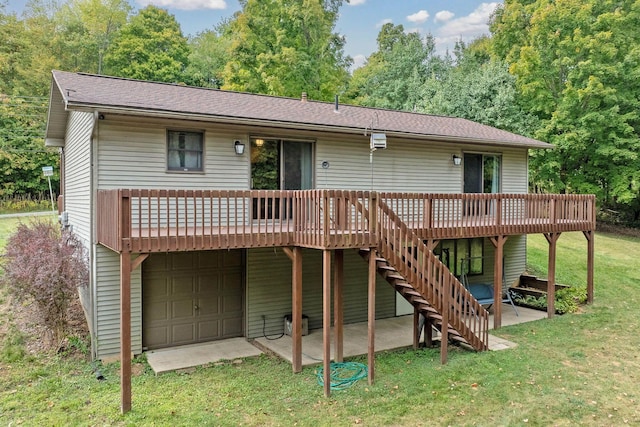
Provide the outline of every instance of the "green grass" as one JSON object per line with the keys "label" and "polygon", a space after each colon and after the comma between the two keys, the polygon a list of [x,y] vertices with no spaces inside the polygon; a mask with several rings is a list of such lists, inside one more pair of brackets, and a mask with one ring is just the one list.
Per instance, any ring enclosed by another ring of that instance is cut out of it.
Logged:
{"label": "green grass", "polygon": [[[595,303],[582,309],[580,313],[504,328],[495,333],[519,344],[515,349],[496,352],[475,353],[453,348],[447,365],[440,365],[438,349],[396,351],[376,355],[376,382],[370,386],[364,380],[326,400],[312,368],[305,368],[301,374],[292,374],[290,364],[269,356],[247,359],[242,363],[200,368],[188,373],[174,373],[155,377],[142,360],[137,367],[141,372],[133,378],[133,411],[123,416],[119,412],[119,380],[117,363],[101,367],[106,381],[97,381],[87,360],[51,356],[0,364],[0,425],[247,425],[254,426],[297,425],[301,426],[394,425],[566,426],[573,425],[603,426],[640,423],[640,357],[638,353],[640,317],[640,239],[597,234],[596,241]],[[565,233],[558,241],[557,282],[585,286],[586,240],[580,233]],[[529,236],[528,257],[531,267],[544,277],[547,263],[547,241],[541,236]],[[353,360],[367,363],[362,357]]]}

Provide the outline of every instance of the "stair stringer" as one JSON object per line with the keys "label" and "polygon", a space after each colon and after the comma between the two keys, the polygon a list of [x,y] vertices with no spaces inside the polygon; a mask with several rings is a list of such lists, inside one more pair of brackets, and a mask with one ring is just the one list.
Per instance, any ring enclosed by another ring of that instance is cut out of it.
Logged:
{"label": "stair stringer", "polygon": [[[397,290],[398,286],[405,288],[404,284],[411,286],[400,293],[429,320],[441,326],[446,321],[451,338],[466,342],[479,352],[488,349],[488,313],[449,270],[427,247],[419,236],[411,229],[382,201],[378,199],[378,221],[377,219],[379,241],[378,252],[387,264],[395,270],[395,276],[391,273],[382,276],[388,281],[387,276],[398,282],[392,284]],[[442,297],[450,294],[449,298]]]}

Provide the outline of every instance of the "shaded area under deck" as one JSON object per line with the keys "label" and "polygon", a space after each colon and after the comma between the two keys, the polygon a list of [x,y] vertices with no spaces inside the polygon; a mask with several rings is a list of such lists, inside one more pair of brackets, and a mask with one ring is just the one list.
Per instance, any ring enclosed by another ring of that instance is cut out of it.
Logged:
{"label": "shaded area under deck", "polygon": [[[292,338],[286,334],[280,338],[269,340],[263,337],[255,339],[255,345],[243,338],[237,338],[171,348],[146,352],[147,361],[157,375],[168,372],[259,355],[263,352],[261,348],[292,363]],[[376,338],[375,349],[379,352],[411,347],[413,342],[412,333],[413,315],[406,315],[397,317],[376,320]],[[367,337],[367,322],[344,325],[344,357],[367,355],[368,346]],[[322,329],[310,330],[310,334],[302,337],[302,366],[322,364],[323,338]],[[546,318],[546,312],[517,306],[518,317],[510,305],[503,304],[503,326],[529,322]],[[489,334],[489,350],[495,351],[514,348],[517,344]]]}

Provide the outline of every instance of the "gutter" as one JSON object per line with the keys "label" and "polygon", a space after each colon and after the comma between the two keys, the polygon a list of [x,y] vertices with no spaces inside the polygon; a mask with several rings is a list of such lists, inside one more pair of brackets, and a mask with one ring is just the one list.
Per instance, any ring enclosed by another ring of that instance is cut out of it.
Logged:
{"label": "gutter", "polygon": [[[112,107],[94,104],[70,103],[65,99],[65,109],[71,109],[82,111],[95,112],[99,108],[101,113],[126,114],[140,116],[192,120],[216,123],[248,126],[252,125],[282,129],[292,129],[340,133],[365,136],[364,128],[358,128],[343,126],[332,126],[308,123],[277,121],[261,119],[241,118],[217,115],[208,115],[195,113],[165,112],[156,110],[140,109],[129,107]],[[548,149],[556,148],[551,144],[543,142],[529,144],[469,137],[455,137],[431,134],[418,134],[410,132],[384,131],[387,135],[393,137],[455,143],[461,143],[525,148]]]}

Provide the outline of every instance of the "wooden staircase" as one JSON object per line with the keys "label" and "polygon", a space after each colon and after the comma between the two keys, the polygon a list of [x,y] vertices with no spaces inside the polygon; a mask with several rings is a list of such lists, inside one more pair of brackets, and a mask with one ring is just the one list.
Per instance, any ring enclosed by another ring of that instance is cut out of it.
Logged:
{"label": "wooden staircase", "polygon": [[377,231],[379,238],[379,245],[376,251],[361,249],[360,254],[364,257],[376,256],[376,265],[378,273],[386,280],[426,318],[426,328],[434,326],[442,332],[442,345],[444,349],[449,339],[467,344],[478,351],[488,350],[488,313],[439,259],[430,251],[421,238],[406,225],[383,201],[379,200],[377,212]]}
{"label": "wooden staircase", "polygon": [[[425,328],[434,327],[439,331],[442,331],[442,316],[423,296],[416,288],[407,282],[403,276],[382,257],[381,257],[375,252],[376,259],[376,267],[378,274],[385,279],[388,283],[423,315],[425,319]],[[462,343],[469,344],[467,340],[457,331],[450,326],[448,329],[448,339]],[[361,248],[358,252],[364,259],[368,261],[372,251],[368,248]]]}

